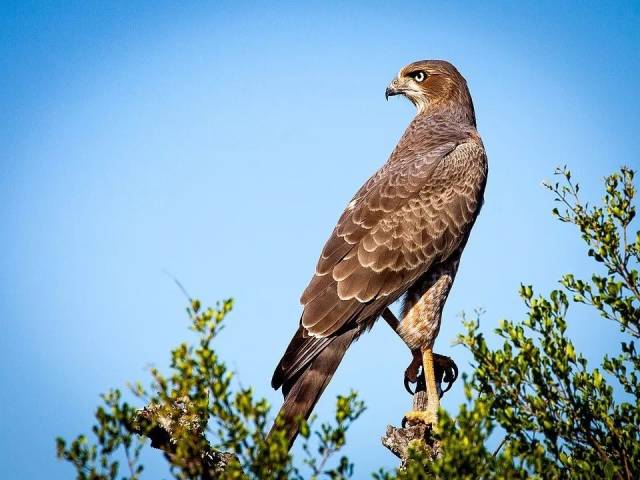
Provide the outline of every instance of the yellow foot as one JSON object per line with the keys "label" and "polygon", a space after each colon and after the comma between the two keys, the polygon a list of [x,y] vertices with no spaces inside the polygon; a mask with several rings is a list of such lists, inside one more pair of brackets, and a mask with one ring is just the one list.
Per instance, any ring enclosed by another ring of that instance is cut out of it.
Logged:
{"label": "yellow foot", "polygon": [[414,425],[420,423],[426,424],[431,426],[434,431],[437,429],[437,413],[432,411],[419,411],[413,410],[406,413],[404,417],[402,423],[404,427],[405,424]]}
{"label": "yellow foot", "polygon": [[[452,386],[458,377],[458,368],[454,361],[449,357],[433,353],[434,373],[439,396],[442,397]],[[424,380],[424,376],[421,370],[423,366],[422,352],[418,349],[412,351],[413,358],[410,364],[406,369],[404,375],[404,385],[407,392],[413,395],[418,391],[425,389]],[[416,384],[415,391],[411,389],[412,384]]]}

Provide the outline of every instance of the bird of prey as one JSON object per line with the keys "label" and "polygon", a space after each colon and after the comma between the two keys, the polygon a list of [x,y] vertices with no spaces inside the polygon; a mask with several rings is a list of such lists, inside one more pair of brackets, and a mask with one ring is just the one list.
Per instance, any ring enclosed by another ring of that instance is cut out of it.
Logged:
{"label": "bird of prey", "polygon": [[[402,321],[395,330],[414,353],[413,367],[422,366],[428,401],[427,411],[407,413],[405,419],[434,424],[440,398],[435,378],[433,346],[440,327],[442,311],[456,274],[463,249],[482,205],[488,169],[485,149],[476,129],[475,112],[466,81],[452,64],[440,60],[426,60],[412,63],[402,68],[386,89],[385,96],[403,95],[413,103],[418,111],[386,163],[359,189],[344,211],[322,251],[313,277],[301,296],[303,311],[297,330],[275,370],[272,381],[273,389],[281,388],[285,399],[279,415],[291,446],[298,432],[299,418],[307,418],[332,377],[349,346],[381,316],[394,316],[386,307],[404,296]],[[404,374],[413,382],[418,370]]]}

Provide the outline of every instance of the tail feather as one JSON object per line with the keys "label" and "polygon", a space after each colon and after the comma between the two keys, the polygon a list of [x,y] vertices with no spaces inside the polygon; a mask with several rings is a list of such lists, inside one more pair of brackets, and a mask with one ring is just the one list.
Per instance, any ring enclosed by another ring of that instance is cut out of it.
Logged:
{"label": "tail feather", "polygon": [[278,415],[278,419],[281,426],[285,430],[290,448],[299,432],[298,423],[301,418],[307,419],[331,379],[346,351],[356,337],[357,329],[352,329],[332,338],[309,364],[302,369],[292,378],[285,380],[282,385],[285,401]]}
{"label": "tail feather", "polygon": [[288,390],[295,384],[294,380],[298,378],[299,372],[307,368],[309,364],[327,345],[333,341],[333,338],[321,338],[309,336],[301,324],[294,336],[291,340],[282,358],[275,369],[271,383],[272,387],[277,390],[282,387],[283,394],[286,398]]}

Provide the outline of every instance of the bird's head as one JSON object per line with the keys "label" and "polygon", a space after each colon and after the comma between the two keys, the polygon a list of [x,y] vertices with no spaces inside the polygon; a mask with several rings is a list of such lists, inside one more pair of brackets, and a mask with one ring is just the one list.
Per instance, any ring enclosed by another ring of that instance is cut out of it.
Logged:
{"label": "bird's head", "polygon": [[418,113],[433,112],[443,109],[473,109],[471,99],[465,79],[451,63],[440,60],[425,60],[412,63],[402,68],[386,89],[385,96],[404,95],[417,107]]}

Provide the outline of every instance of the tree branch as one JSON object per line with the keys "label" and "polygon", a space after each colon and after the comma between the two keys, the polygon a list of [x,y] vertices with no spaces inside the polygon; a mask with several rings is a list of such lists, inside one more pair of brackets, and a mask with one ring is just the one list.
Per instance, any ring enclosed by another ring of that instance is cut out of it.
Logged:
{"label": "tree branch", "polygon": [[[151,446],[162,451],[171,464],[179,466],[190,475],[205,480],[212,480],[220,477],[233,464],[240,465],[236,454],[216,450],[211,447],[198,423],[188,414],[188,410],[184,402],[175,402],[172,406],[171,411],[167,413],[166,407],[162,408],[157,404],[153,403],[138,411],[133,423],[129,426],[129,430],[133,433],[147,437],[151,440]],[[184,453],[178,454],[177,449],[179,442],[175,435],[180,429],[180,435],[191,434],[197,441],[192,443],[199,446],[197,451],[191,452],[186,459]]]}

